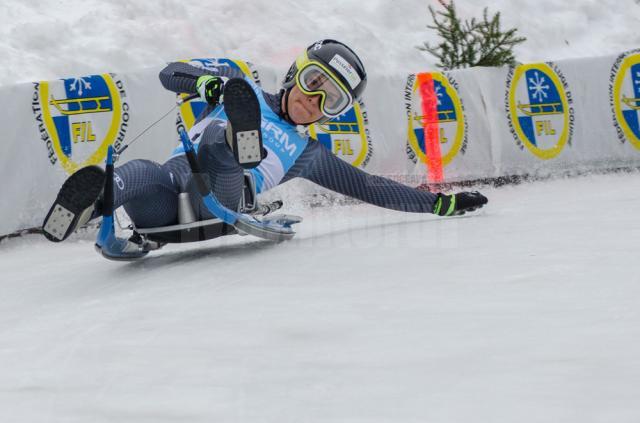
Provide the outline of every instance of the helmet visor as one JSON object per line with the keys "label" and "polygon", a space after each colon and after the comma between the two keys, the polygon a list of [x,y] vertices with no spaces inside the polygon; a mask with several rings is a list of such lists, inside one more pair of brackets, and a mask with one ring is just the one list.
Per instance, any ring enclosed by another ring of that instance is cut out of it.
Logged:
{"label": "helmet visor", "polygon": [[311,62],[300,70],[295,78],[298,86],[302,92],[308,95],[321,95],[321,109],[323,114],[328,117],[336,117],[345,112],[352,103],[352,96],[344,87],[340,81],[321,65],[316,63]]}

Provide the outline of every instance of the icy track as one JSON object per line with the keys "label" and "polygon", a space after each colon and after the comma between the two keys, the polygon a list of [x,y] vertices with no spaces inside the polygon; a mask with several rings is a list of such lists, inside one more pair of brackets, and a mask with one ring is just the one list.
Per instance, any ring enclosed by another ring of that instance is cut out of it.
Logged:
{"label": "icy track", "polygon": [[640,274],[639,246],[640,175],[634,173],[563,180],[484,190],[490,198],[489,207],[477,216],[447,219],[389,212],[364,205],[307,211],[297,241],[276,245],[246,237],[169,247],[137,264],[111,263],[96,255],[88,238],[55,245],[33,236],[0,244],[0,421],[13,423],[54,422],[342,422],[464,423],[479,422],[640,422]]}

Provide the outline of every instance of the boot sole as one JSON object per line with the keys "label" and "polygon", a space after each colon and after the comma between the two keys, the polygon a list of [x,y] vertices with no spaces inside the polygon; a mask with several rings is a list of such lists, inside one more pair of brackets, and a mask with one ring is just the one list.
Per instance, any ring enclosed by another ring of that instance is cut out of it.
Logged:
{"label": "boot sole", "polygon": [[53,242],[59,242],[68,238],[75,230],[84,211],[93,205],[103,191],[106,177],[104,170],[97,166],[90,166],[81,169],[72,175],[65,181],[60,190],[55,201],[49,211],[43,223],[43,233],[46,238]]}
{"label": "boot sole", "polygon": [[228,119],[227,136],[236,159],[241,167],[248,169],[256,167],[262,160],[263,151],[261,125],[261,113],[259,101],[251,85],[243,79],[235,78],[228,81],[224,87],[224,109]]}

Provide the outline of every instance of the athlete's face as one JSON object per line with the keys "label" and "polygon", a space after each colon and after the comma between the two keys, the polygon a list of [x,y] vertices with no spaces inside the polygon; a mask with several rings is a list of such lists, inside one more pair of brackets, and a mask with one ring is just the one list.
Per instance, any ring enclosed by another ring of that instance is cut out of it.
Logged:
{"label": "athlete's face", "polygon": [[317,95],[309,96],[305,94],[295,85],[294,85],[289,94],[287,108],[290,120],[299,125],[306,125],[314,123],[323,117],[320,107],[321,95]]}

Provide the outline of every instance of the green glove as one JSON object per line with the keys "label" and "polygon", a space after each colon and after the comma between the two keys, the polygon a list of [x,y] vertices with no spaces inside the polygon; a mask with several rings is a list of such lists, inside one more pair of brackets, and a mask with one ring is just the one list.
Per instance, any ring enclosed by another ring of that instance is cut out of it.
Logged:
{"label": "green glove", "polygon": [[488,201],[488,199],[477,191],[471,192],[462,192],[449,195],[440,193],[436,196],[438,197],[434,206],[433,213],[442,216],[462,215],[467,212],[471,212],[484,206]]}
{"label": "green glove", "polygon": [[219,104],[221,95],[222,95],[224,83],[227,78],[209,75],[202,75],[197,80],[196,85],[196,89],[201,99],[214,107]]}

